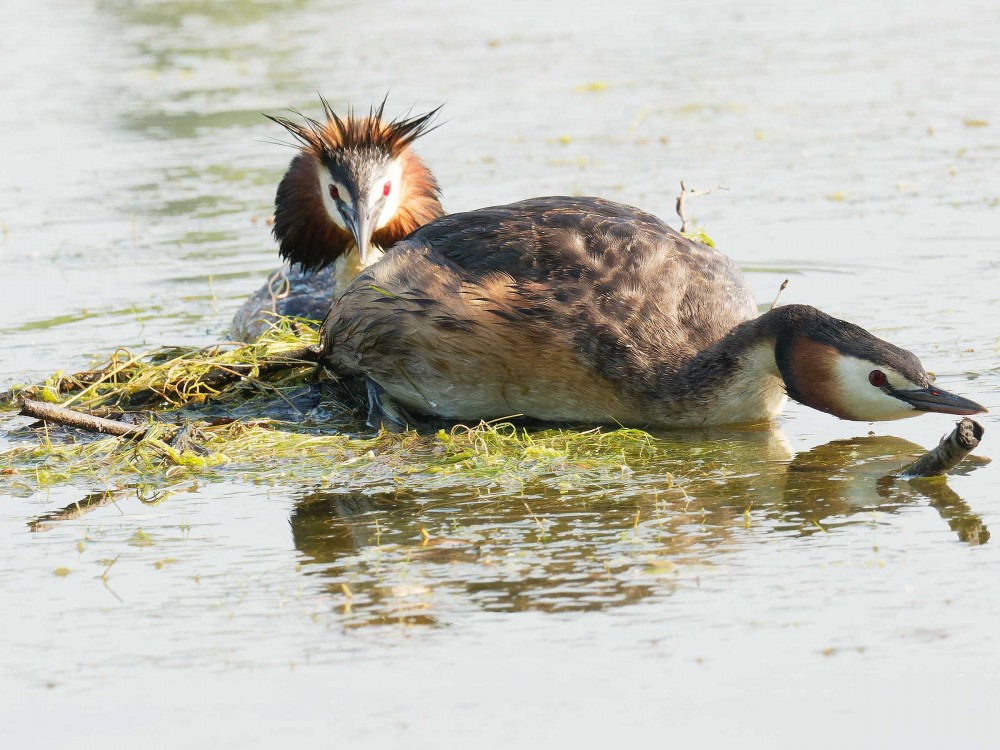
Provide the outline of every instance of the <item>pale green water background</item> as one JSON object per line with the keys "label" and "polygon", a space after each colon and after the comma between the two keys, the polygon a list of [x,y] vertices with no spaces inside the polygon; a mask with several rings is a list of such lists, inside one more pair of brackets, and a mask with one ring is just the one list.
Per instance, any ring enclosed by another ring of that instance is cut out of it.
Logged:
{"label": "pale green water background", "polygon": [[[930,447],[954,422],[943,415],[875,426],[844,422],[792,405],[773,431],[668,436],[684,459],[561,492],[555,477],[516,491],[502,485],[426,495],[337,487],[319,497],[314,487],[204,484],[151,506],[132,497],[44,532],[30,533],[28,521],[82,497],[74,487],[0,497],[0,722],[4,747],[620,747],[637,744],[760,747],[996,747],[1000,636],[1000,505],[997,463],[951,477],[945,485],[876,485],[915,445]],[[259,115],[293,106],[316,113],[316,92],[362,109],[391,89],[389,112],[446,104],[443,127],[418,144],[454,211],[546,193],[600,194],[671,216],[678,183],[731,188],[691,205],[719,245],[746,268],[762,304],[790,277],[783,301],[812,303],[916,351],[944,386],[991,406],[981,455],[993,456],[1000,433],[1000,8],[995,2],[669,3],[248,2],[13,2],[5,4],[0,53],[0,386],[87,366],[113,348],[220,340],[235,308],[276,263],[266,224],[274,188],[292,152],[267,142],[283,134]],[[664,476],[701,476],[685,498]],[[450,542],[421,547],[420,527]]]}

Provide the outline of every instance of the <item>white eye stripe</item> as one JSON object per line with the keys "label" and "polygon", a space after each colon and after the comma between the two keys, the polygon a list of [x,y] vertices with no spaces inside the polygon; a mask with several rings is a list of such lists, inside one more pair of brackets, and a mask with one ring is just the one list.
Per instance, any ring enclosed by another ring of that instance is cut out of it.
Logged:
{"label": "white eye stripe", "polygon": [[325,209],[332,222],[342,229],[348,230],[336,201],[331,194],[331,184],[337,191],[339,200],[349,208],[353,208],[353,202],[350,193],[342,183],[334,179],[328,168],[320,163],[317,172],[320,194]]}

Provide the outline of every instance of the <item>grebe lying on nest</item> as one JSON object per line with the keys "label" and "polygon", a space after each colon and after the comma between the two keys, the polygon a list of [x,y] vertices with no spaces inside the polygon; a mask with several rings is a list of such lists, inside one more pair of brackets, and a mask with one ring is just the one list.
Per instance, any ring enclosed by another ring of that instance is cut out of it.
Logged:
{"label": "grebe lying on nest", "polygon": [[438,182],[412,148],[413,141],[429,131],[437,109],[418,116],[387,121],[383,117],[385,102],[365,116],[338,116],[327,101],[321,98],[326,119],[324,123],[304,116],[301,124],[282,117],[268,117],[289,131],[302,145],[277,188],[273,231],[282,257],[292,265],[272,274],[268,282],[242,305],[232,321],[231,334],[236,340],[251,341],[259,338],[278,315],[323,320],[333,300],[361,270],[380,259],[382,251],[430,220],[443,215]]}
{"label": "grebe lying on nest", "polygon": [[390,248],[379,262],[363,270],[333,304],[322,334],[324,364],[339,374],[367,379],[371,422],[410,423],[412,413],[463,421],[519,415],[541,420],[632,425],[693,426],[761,422],[779,414],[787,397],[850,421],[892,420],[931,411],[962,415],[986,411],[979,404],[936,388],[915,355],[805,304],[781,306],[759,316],[750,287],[733,261],[717,250],[684,238],[656,217],[635,208],[595,198],[547,197],[438,218]]}

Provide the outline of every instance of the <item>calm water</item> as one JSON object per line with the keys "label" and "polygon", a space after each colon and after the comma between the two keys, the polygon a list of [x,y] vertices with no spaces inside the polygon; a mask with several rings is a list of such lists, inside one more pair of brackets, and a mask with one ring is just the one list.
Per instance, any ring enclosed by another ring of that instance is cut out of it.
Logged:
{"label": "calm water", "polygon": [[[94,513],[32,533],[29,521],[81,499],[81,487],[30,493],[14,483],[0,501],[0,726],[10,747],[333,746],[493,747],[674,742],[751,747],[996,747],[1000,604],[1000,467],[995,463],[924,485],[878,481],[952,427],[944,415],[878,425],[848,423],[792,406],[773,430],[661,436],[683,459],[578,482],[543,476],[521,490],[500,482],[436,492],[337,485],[335,466],[326,487],[203,482],[153,505],[127,493]],[[290,151],[268,142],[282,134],[259,115],[293,106],[315,114],[317,89],[339,106],[365,107],[391,89],[390,112],[445,104],[446,124],[419,144],[455,211],[545,193],[601,194],[670,216],[678,182],[730,188],[691,205],[718,244],[746,268],[762,304],[790,277],[783,301],[812,303],[916,351],[944,386],[991,406],[982,456],[994,453],[1000,404],[1000,10],[994,2],[779,3],[617,4],[586,10],[573,3],[240,2],[236,3],[14,1],[4,14],[0,93],[0,387],[88,365],[114,348],[217,341],[239,303],[276,263],[265,220]],[[665,472],[691,480],[682,491]]]}

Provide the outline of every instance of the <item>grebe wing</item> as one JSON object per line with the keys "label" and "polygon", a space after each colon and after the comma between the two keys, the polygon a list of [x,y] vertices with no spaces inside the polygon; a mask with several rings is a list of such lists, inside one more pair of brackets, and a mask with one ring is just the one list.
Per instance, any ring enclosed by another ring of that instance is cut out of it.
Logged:
{"label": "grebe wing", "polygon": [[336,370],[366,373],[392,394],[418,410],[442,413],[427,405],[436,399],[414,395],[421,383],[436,383],[436,393],[447,380],[530,380],[545,376],[571,380],[580,398],[596,398],[615,381],[628,380],[637,389],[661,366],[687,358],[757,313],[749,287],[733,261],[713,248],[687,240],[656,217],[638,209],[597,198],[548,197],[452,215],[433,221],[394,246],[380,262],[365,270],[334,304],[324,326],[323,341],[328,363]]}

